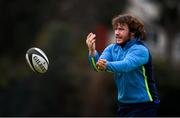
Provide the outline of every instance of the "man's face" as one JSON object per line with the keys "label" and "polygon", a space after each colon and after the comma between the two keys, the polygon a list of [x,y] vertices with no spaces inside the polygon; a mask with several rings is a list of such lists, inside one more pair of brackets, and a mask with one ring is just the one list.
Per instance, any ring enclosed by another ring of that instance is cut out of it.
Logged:
{"label": "man's face", "polygon": [[116,39],[116,43],[119,44],[123,44],[124,43],[131,38],[130,35],[129,29],[127,25],[128,24],[122,24],[118,23],[114,30],[115,37]]}

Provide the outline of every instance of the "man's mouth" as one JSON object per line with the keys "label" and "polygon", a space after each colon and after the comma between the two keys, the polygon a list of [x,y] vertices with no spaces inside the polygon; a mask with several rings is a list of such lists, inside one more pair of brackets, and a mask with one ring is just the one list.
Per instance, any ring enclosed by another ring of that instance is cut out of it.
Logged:
{"label": "man's mouth", "polygon": [[119,37],[116,37],[116,40],[121,40],[123,38]]}

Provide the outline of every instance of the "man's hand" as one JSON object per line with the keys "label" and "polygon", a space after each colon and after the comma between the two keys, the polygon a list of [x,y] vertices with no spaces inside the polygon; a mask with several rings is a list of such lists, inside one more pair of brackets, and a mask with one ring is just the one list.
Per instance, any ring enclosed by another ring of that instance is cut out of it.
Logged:
{"label": "man's hand", "polygon": [[96,64],[97,68],[100,70],[104,71],[106,68],[106,60],[104,59],[99,59],[97,63]]}
{"label": "man's hand", "polygon": [[95,44],[96,38],[95,40],[96,35],[92,33],[89,33],[86,40],[86,43],[88,47],[90,55],[94,56],[95,54]]}

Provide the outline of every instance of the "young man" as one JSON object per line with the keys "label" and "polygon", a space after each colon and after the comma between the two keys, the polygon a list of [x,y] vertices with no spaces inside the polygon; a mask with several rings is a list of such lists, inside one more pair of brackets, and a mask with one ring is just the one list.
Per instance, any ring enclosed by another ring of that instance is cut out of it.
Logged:
{"label": "young man", "polygon": [[100,56],[96,50],[95,46],[96,36],[95,34],[91,33],[87,36],[86,43],[88,47],[89,51],[89,61],[90,63],[96,71],[105,71],[114,73],[115,77],[115,82],[117,87],[118,93],[118,116],[156,116],[156,112],[159,101],[158,92],[157,94],[156,84],[154,79],[152,75],[152,70],[151,55],[148,49],[141,40],[145,40],[145,35],[144,24],[138,19],[131,15],[125,14],[123,15],[118,15],[117,17],[113,18],[112,23],[116,40],[116,42],[107,46]]}

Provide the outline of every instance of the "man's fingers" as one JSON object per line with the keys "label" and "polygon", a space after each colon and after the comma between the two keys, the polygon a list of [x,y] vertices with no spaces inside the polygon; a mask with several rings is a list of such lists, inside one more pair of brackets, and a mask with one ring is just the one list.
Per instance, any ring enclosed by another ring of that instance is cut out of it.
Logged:
{"label": "man's fingers", "polygon": [[94,42],[95,44],[95,39],[91,39],[93,40],[90,40],[89,44],[92,45],[93,45]]}
{"label": "man's fingers", "polygon": [[97,67],[101,67],[101,63],[100,65],[99,60],[96,64]]}
{"label": "man's fingers", "polygon": [[104,59],[99,59],[98,62],[102,63],[106,63],[106,60]]}
{"label": "man's fingers", "polygon": [[95,38],[96,36],[97,35],[93,34],[88,38],[91,40]]}
{"label": "man's fingers", "polygon": [[88,45],[92,45],[92,43],[93,43],[96,36],[95,34],[91,33],[87,36],[86,44]]}
{"label": "man's fingers", "polygon": [[98,67],[98,69],[102,70],[106,69],[106,64],[103,59],[103,62],[102,59],[100,60],[98,60],[97,64],[96,62],[96,66]]}
{"label": "man's fingers", "polygon": [[90,37],[93,33],[92,32],[88,34],[87,38],[86,43],[89,44],[90,38]]}
{"label": "man's fingers", "polygon": [[88,43],[88,46],[89,48],[93,47],[94,42],[95,44],[95,39],[92,40],[92,41]]}
{"label": "man's fingers", "polygon": [[88,34],[87,38],[89,38],[93,33],[92,32]]}
{"label": "man's fingers", "polygon": [[102,59],[99,59],[98,62],[104,65],[106,65],[106,60]]}
{"label": "man's fingers", "polygon": [[88,34],[87,39],[92,39],[96,37],[96,35],[91,32],[91,33]]}
{"label": "man's fingers", "polygon": [[97,68],[100,70],[105,70],[106,68],[106,66],[101,66],[103,65],[99,66],[101,65],[98,66],[97,64]]}
{"label": "man's fingers", "polygon": [[99,62],[99,66],[101,67],[105,67],[107,65],[104,63]]}

